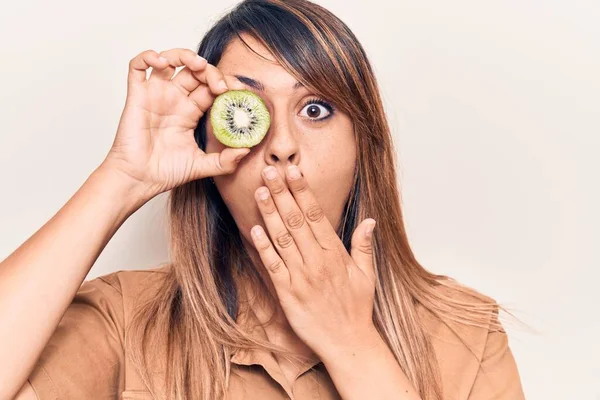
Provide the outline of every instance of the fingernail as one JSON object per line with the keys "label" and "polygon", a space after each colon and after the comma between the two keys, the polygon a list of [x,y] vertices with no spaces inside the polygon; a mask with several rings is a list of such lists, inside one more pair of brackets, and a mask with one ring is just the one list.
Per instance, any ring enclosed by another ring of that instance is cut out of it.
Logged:
{"label": "fingernail", "polygon": [[376,221],[373,221],[366,229],[366,236],[370,238],[371,236],[372,238],[372,233],[376,224]]}
{"label": "fingernail", "polygon": [[287,167],[288,173],[288,174],[291,179],[297,179],[301,177],[299,169],[296,165],[291,165]]}
{"label": "fingernail", "polygon": [[264,171],[265,176],[267,180],[273,180],[276,178],[277,174],[277,173],[274,167],[267,167]]}
{"label": "fingernail", "polygon": [[262,200],[264,200],[268,199],[269,195],[269,190],[266,188],[262,188],[259,192],[259,198]]}
{"label": "fingernail", "polygon": [[196,58],[202,61],[206,61],[207,60],[199,55],[195,56],[198,57]]}
{"label": "fingernail", "polygon": [[159,59],[164,62],[168,62],[168,59],[165,58],[161,56],[160,55]]}
{"label": "fingernail", "polygon": [[219,88],[224,89],[228,89],[228,87],[225,81],[223,80],[221,80],[218,84]]}
{"label": "fingernail", "polygon": [[262,236],[262,229],[261,227],[257,225],[252,228],[251,232],[254,237],[259,238]]}

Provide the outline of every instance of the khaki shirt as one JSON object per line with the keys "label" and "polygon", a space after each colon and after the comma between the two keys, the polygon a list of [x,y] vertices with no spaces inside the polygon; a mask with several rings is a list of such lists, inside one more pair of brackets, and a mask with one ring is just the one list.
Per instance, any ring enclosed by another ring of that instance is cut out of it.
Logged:
{"label": "khaki shirt", "polygon": [[[123,354],[124,328],[129,321],[134,301],[144,295],[150,295],[166,272],[165,266],[145,270],[122,270],[84,281],[42,353],[29,379],[39,399],[43,400],[66,399],[152,399],[151,395],[140,379],[132,364]],[[489,332],[485,329],[452,325],[464,341],[474,350],[474,355],[451,330],[421,307],[420,312],[424,313],[441,372],[444,400],[523,400],[524,396],[516,364],[508,344],[507,334],[501,331]],[[307,363],[290,384],[285,378],[273,354],[260,351],[246,350],[232,353],[229,398],[233,400],[318,399],[324,400],[341,399],[322,362]],[[268,341],[266,334],[256,318],[249,315],[247,331]],[[483,360],[480,366],[476,358]]]}

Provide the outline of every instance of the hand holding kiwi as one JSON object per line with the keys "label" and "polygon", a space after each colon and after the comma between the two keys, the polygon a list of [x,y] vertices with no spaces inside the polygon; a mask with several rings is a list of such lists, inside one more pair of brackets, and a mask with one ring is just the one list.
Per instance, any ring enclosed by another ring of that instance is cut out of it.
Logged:
{"label": "hand holding kiwi", "polygon": [[[129,66],[127,98],[113,144],[102,166],[120,171],[131,182],[142,187],[141,192],[146,194],[147,200],[163,192],[190,181],[207,177],[232,173],[236,168],[240,159],[249,152],[251,145],[238,141],[220,152],[207,154],[200,149],[194,139],[194,131],[200,119],[213,103],[217,97],[232,88],[232,95],[245,86],[233,77],[225,76],[215,67],[189,49],[170,49],[159,54],[152,50],[143,51],[131,60]],[[247,130],[256,128],[256,120],[251,119]],[[146,69],[153,67],[150,76],[146,78]],[[175,68],[185,66],[174,76]],[[240,121],[240,114],[235,112],[236,121]],[[222,80],[226,86],[219,85]]]}

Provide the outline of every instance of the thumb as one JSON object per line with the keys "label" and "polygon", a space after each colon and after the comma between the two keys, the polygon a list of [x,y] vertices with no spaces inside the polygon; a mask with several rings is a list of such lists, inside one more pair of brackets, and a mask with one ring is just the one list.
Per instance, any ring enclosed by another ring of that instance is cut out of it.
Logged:
{"label": "thumb", "polygon": [[208,153],[201,153],[195,160],[194,165],[194,169],[192,173],[194,180],[208,177],[233,173],[237,167],[242,158],[248,154],[251,150],[250,148],[230,148],[228,147],[220,152]]}
{"label": "thumb", "polygon": [[[363,272],[369,276],[374,276],[373,248],[372,243],[372,229],[374,229],[376,222],[373,218],[367,218],[361,222],[354,232],[351,239],[351,256],[355,263]],[[371,233],[369,233],[369,229],[371,229]]]}

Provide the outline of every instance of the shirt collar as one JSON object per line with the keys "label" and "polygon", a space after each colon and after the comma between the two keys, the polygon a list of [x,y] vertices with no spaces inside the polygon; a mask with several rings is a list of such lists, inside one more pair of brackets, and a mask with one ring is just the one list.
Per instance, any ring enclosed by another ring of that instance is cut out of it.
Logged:
{"label": "shirt collar", "polygon": [[[231,362],[240,365],[250,365],[255,364],[262,365],[272,377],[278,380],[276,376],[281,375],[280,378],[284,379],[277,361],[272,352],[263,350],[249,349],[233,349],[230,358]],[[267,341],[269,340],[265,330],[250,306],[248,312],[237,316],[236,321],[246,332],[255,338],[258,338]],[[306,361],[300,362],[301,368],[299,375],[323,362],[317,359],[311,359]]]}

